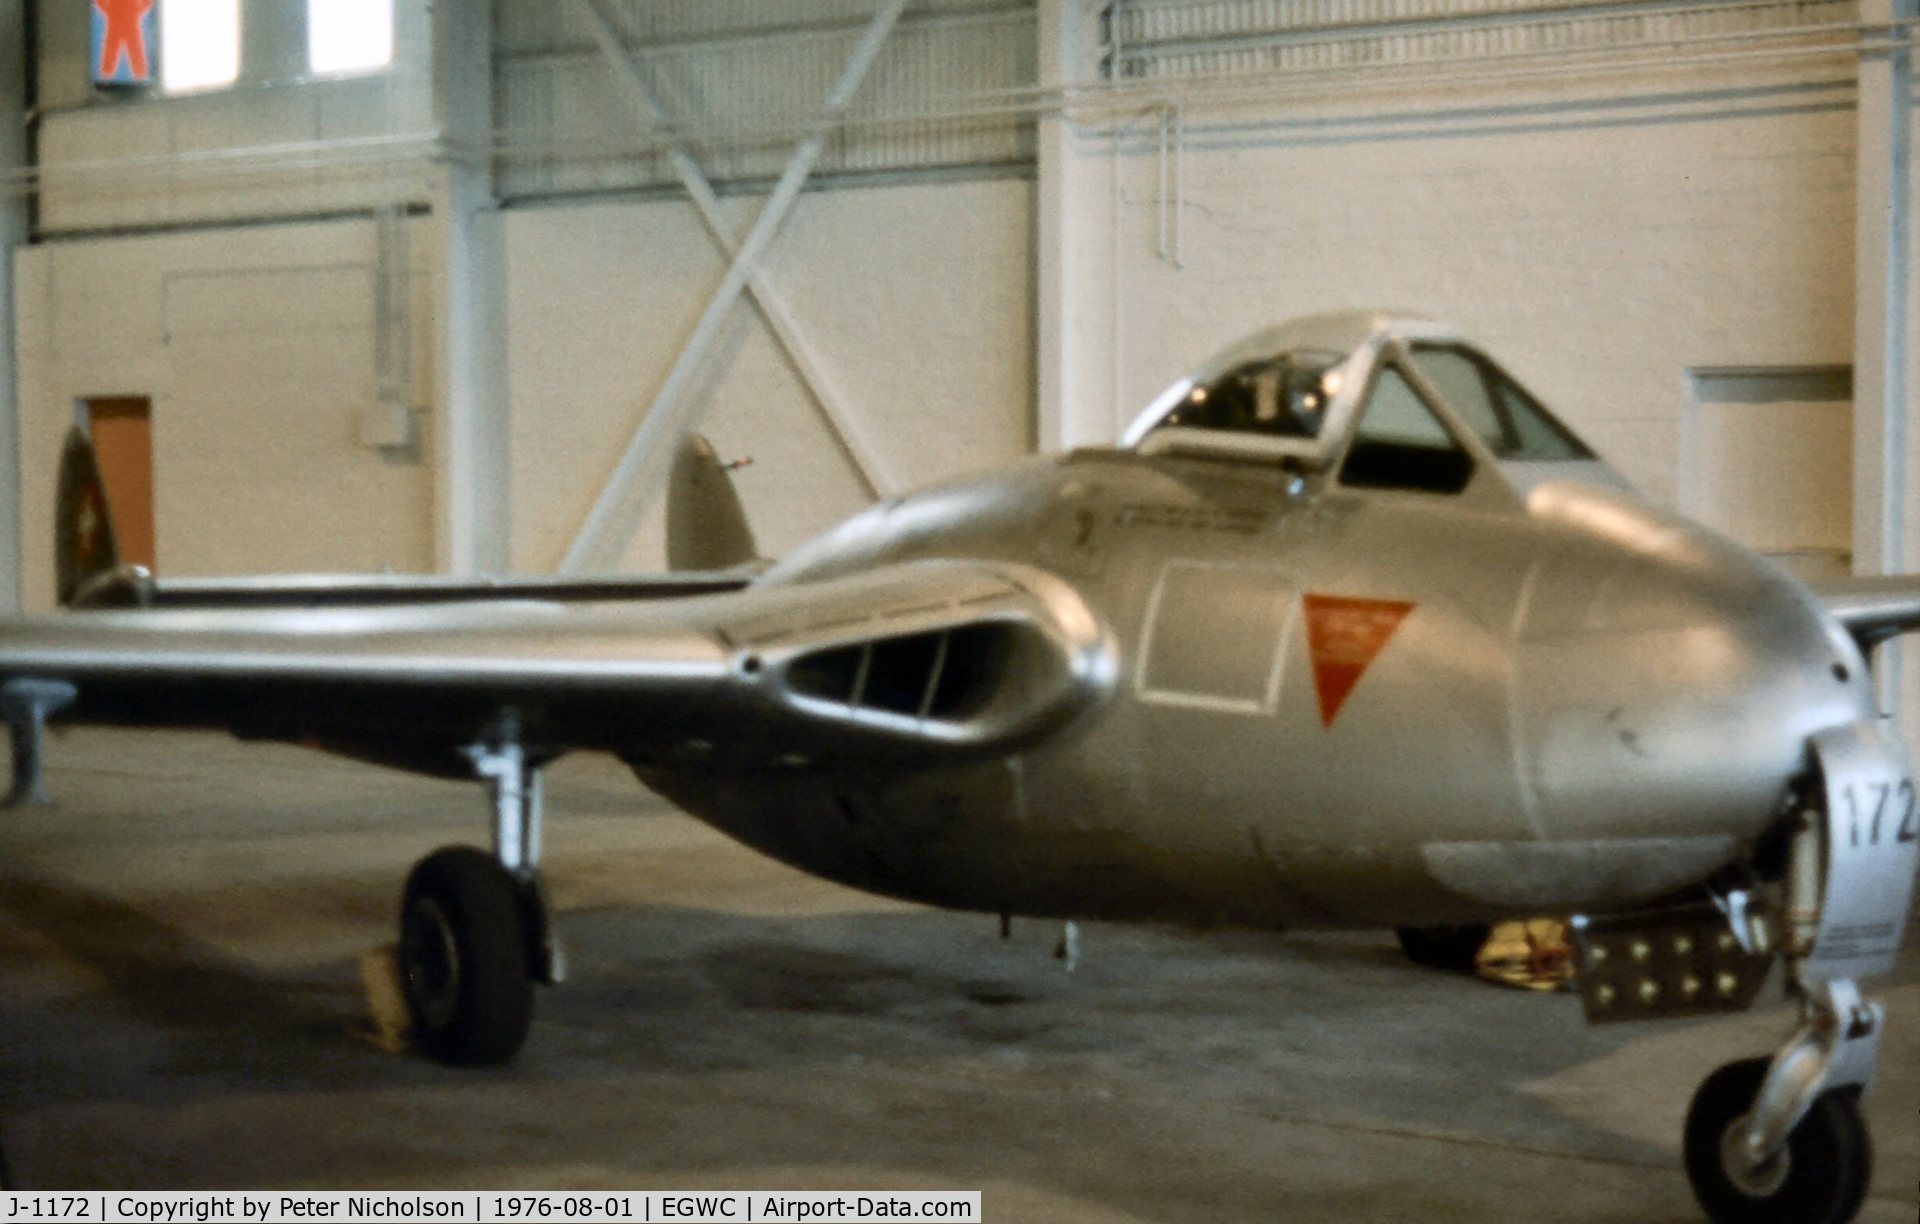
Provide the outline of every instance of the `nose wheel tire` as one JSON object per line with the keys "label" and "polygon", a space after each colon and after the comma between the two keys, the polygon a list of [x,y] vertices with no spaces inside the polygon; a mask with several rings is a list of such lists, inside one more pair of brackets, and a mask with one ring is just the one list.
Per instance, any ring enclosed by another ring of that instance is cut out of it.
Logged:
{"label": "nose wheel tire", "polygon": [[491,1066],[509,1061],[524,1044],[532,1018],[533,992],[529,953],[532,941],[520,883],[493,857],[472,847],[446,847],[420,860],[408,878],[401,910],[399,956],[402,979],[416,1045],[436,1061],[461,1066]]}
{"label": "nose wheel tire", "polygon": [[1790,1135],[1783,1150],[1755,1169],[1737,1157],[1747,1118],[1770,1066],[1767,1059],[1748,1059],[1724,1066],[1708,1077],[1697,1091],[1686,1118],[1684,1146],[1686,1169],[1697,1199],[1715,1224],[1842,1224],[1853,1219],[1864,1201],[1871,1174],[1871,1145],[1854,1090],[1831,1091],[1818,1098]]}

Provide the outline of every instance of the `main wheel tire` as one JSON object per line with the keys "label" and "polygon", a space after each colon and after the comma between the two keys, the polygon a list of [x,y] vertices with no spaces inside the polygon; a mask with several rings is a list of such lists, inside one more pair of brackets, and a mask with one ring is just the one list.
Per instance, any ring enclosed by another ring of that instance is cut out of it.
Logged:
{"label": "main wheel tire", "polygon": [[1477,955],[1491,934],[1491,927],[1484,924],[1411,928],[1397,928],[1396,934],[1404,954],[1415,964],[1451,972],[1471,973],[1475,970]]}
{"label": "main wheel tire", "polygon": [[529,960],[530,938],[520,885],[492,856],[471,847],[458,846],[439,849],[416,864],[406,884],[401,912],[399,960],[414,1042],[433,1059],[457,1066],[489,1066],[507,1062],[522,1048],[532,1020],[533,992]]}
{"label": "main wheel tire", "polygon": [[1853,1219],[1864,1201],[1871,1175],[1871,1142],[1859,1111],[1857,1091],[1831,1091],[1819,1097],[1790,1135],[1782,1152],[1755,1171],[1735,1168],[1731,1151],[1763,1084],[1770,1062],[1762,1058],[1729,1063],[1708,1077],[1695,1094],[1686,1119],[1684,1147],[1686,1170],[1698,1202],[1716,1224],[1842,1224]]}

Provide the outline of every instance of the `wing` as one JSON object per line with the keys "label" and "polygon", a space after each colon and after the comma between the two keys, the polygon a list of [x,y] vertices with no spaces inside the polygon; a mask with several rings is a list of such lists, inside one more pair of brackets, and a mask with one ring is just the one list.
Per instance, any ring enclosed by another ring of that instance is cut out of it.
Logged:
{"label": "wing", "polygon": [[1867,652],[1893,636],[1920,630],[1920,575],[1896,575],[1881,577],[1863,577],[1820,581],[1809,584],[1814,593]]}
{"label": "wing", "polygon": [[61,605],[83,608],[309,608],[538,599],[573,603],[664,599],[742,589],[764,568],[727,469],[703,437],[689,434],[675,460],[669,499],[669,564],[675,572],[653,576],[469,578],[428,574],[306,574],[232,578],[157,578],[142,566],[124,564],[118,550],[111,507],[93,443],[78,424],[66,436],[60,467],[55,513],[56,594]]}
{"label": "wing", "polygon": [[641,601],[677,598],[744,589],[752,579],[745,571],[678,572],[639,577],[617,576],[574,578],[523,576],[470,578],[435,574],[311,574],[226,578],[153,578],[140,568],[124,566],[105,572],[81,587],[75,606],[91,608],[303,608],[529,600],[576,603]]}
{"label": "wing", "polygon": [[225,728],[243,736],[303,741],[427,772],[460,772],[457,751],[511,716],[528,745],[549,753],[581,748],[612,751],[629,760],[746,769],[858,760],[905,761],[1009,751],[1056,730],[1107,690],[1113,670],[1111,647],[1099,622],[1072,588],[1043,572],[1009,564],[922,561],[818,583],[767,585],[674,601],[579,604],[529,600],[428,606],[139,610],[70,613],[0,624],[0,689],[74,693],[61,719],[102,724]]}

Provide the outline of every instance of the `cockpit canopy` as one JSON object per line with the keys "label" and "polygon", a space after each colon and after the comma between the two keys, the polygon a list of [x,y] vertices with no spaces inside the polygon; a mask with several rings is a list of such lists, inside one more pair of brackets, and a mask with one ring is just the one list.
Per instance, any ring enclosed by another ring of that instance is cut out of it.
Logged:
{"label": "cockpit canopy", "polygon": [[1190,386],[1157,426],[1231,431],[1283,438],[1318,439],[1329,407],[1342,382],[1340,366],[1348,354],[1324,350],[1297,349],[1265,354],[1239,363]]}
{"label": "cockpit canopy", "polygon": [[1381,315],[1349,314],[1311,317],[1251,335],[1168,388],[1133,422],[1121,444],[1145,453],[1278,462],[1310,473],[1338,468],[1342,484],[1456,493],[1467,485],[1478,463],[1491,461],[1517,473],[1517,465],[1581,461],[1605,472],[1590,449],[1497,365],[1444,324],[1422,319]]}

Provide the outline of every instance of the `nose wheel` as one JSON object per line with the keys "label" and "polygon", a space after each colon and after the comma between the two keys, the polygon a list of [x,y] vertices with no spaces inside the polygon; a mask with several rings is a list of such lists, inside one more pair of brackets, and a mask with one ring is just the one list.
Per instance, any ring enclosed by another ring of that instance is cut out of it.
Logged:
{"label": "nose wheel", "polygon": [[1696,1093],[1688,1112],[1683,1141],[1686,1169],[1697,1199],[1715,1224],[1761,1224],[1791,1221],[1801,1224],[1842,1224],[1853,1219],[1864,1201],[1871,1176],[1871,1144],[1860,1110],[1858,1089],[1830,1090],[1818,1097],[1775,1152],[1756,1161],[1749,1154],[1748,1139],[1756,1105],[1768,1078],[1770,1059],[1756,1058],[1730,1063],[1709,1076]]}

